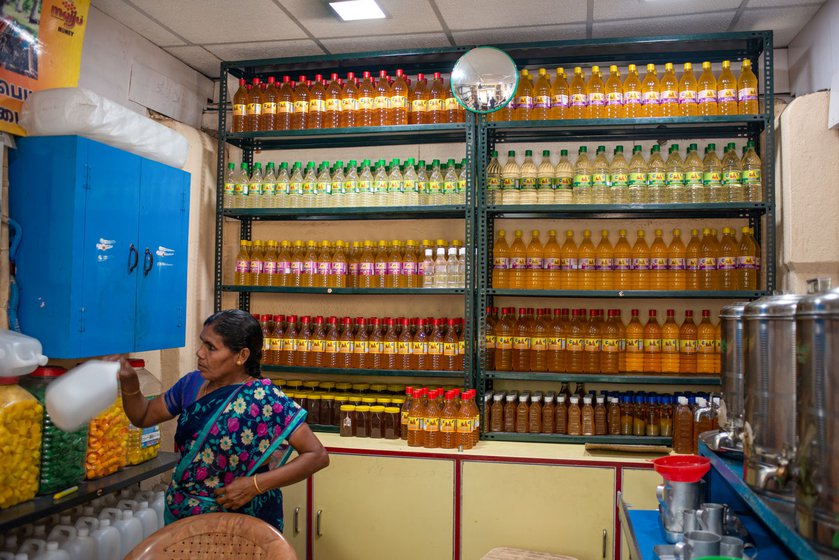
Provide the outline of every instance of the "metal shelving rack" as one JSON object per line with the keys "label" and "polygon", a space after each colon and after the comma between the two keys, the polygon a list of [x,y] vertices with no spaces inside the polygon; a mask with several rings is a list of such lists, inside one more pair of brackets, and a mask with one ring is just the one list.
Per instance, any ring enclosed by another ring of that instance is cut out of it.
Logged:
{"label": "metal shelving rack", "polygon": [[[464,246],[475,247],[475,118],[469,113],[465,123],[334,129],[270,131],[233,133],[227,131],[226,113],[222,109],[219,113],[218,136],[214,303],[216,311],[221,308],[223,292],[238,293],[239,308],[250,311],[251,293],[294,294],[453,297],[463,297],[465,351],[463,371],[402,371],[264,366],[266,372],[348,376],[411,377],[461,379],[466,387],[473,386],[474,279],[475,265],[474,251],[466,252],[466,284],[463,288],[447,289],[350,288],[266,287],[224,285],[222,266],[224,219],[233,219],[239,222],[239,239],[250,240],[254,223],[269,221],[334,221],[455,219],[464,221]],[[242,161],[252,165],[255,151],[267,150],[363,147],[449,143],[463,144],[467,162],[467,189],[465,205],[403,207],[286,209],[223,208],[223,195],[225,142],[243,149]],[[468,47],[363,53],[322,57],[283,58],[221,62],[219,107],[225,108],[230,98],[227,86],[227,75],[248,79],[281,74],[330,74],[384,69],[391,73],[399,67],[407,73],[443,71],[448,72]]]}
{"label": "metal shelving rack", "polygon": [[[500,45],[520,67],[633,63],[637,64],[709,60],[713,62],[749,58],[756,70],[762,57],[762,113],[755,115],[630,119],[592,119],[544,121],[490,122],[484,117],[478,119],[476,164],[477,196],[478,259],[475,300],[477,341],[476,382],[480,404],[495,380],[550,381],[578,381],[595,383],[688,386],[719,386],[717,376],[611,375],[486,371],[484,332],[487,308],[497,296],[635,299],[752,299],[771,293],[775,288],[775,211],[773,77],[773,36],[771,31],[750,32],[654,37],[602,39],[531,44]],[[490,283],[495,220],[508,218],[594,219],[689,218],[745,218],[755,230],[756,240],[763,248],[763,289],[752,291],[566,291],[494,289]],[[485,197],[486,169],[491,151],[503,142],[538,142],[684,139],[685,138],[752,138],[763,163],[764,201],[757,203],[587,205],[537,205],[517,206],[489,205]],[[609,443],[664,443],[654,438],[625,436],[619,441],[606,441],[599,437],[587,437],[534,434],[487,433],[484,438],[511,441],[569,442],[598,441]]]}

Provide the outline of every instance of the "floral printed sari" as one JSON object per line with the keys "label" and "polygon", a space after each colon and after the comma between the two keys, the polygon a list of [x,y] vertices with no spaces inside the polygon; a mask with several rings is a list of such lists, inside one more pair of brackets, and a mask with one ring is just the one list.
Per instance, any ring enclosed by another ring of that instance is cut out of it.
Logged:
{"label": "floral printed sari", "polygon": [[[181,458],[174,472],[172,482],[166,492],[166,524],[191,515],[224,511],[215,501],[215,490],[228,484],[237,478],[268,470],[267,460],[276,452],[282,456],[278,464],[285,464],[292,450],[291,446],[283,443],[305,420],[306,412],[284,394],[267,379],[255,379],[247,383],[225,386],[199,399],[183,410],[179,417],[175,440]],[[278,488],[258,495],[238,512],[257,517],[282,530],[283,526],[282,494]]]}

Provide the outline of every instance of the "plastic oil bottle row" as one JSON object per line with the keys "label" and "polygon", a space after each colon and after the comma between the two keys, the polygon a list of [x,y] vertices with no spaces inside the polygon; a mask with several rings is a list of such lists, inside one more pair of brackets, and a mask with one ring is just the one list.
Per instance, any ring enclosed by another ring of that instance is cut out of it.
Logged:
{"label": "plastic oil bottle row", "polygon": [[512,242],[508,244],[505,230],[499,230],[493,248],[492,287],[500,289],[554,290],[756,290],[759,284],[760,268],[760,249],[749,227],[743,226],[739,241],[735,237],[736,229],[724,227],[720,239],[715,229],[707,228],[692,230],[687,245],[682,241],[680,229],[674,229],[669,243],[664,241],[663,230],[655,229],[652,243],[648,244],[645,230],[637,230],[634,244],[629,243],[626,230],[619,229],[617,242],[612,246],[608,230],[601,230],[599,242],[595,246],[590,229],[583,230],[581,244],[576,244],[574,230],[567,230],[561,245],[555,230],[548,230],[548,239],[543,245],[539,229],[532,231],[529,243],[525,245],[522,230],[515,230]]}
{"label": "plastic oil bottle row", "polygon": [[465,248],[461,240],[438,240],[433,243],[429,240],[416,241],[410,240],[347,242],[341,241],[278,241],[241,240],[235,266],[234,285],[242,286],[353,288],[463,288],[465,284]]}
{"label": "plastic oil bottle row", "polygon": [[561,150],[558,163],[553,165],[550,150],[544,150],[539,165],[534,162],[532,150],[526,150],[523,164],[518,164],[515,151],[509,150],[503,167],[495,150],[486,170],[487,203],[505,205],[534,204],[581,204],[758,202],[763,200],[762,165],[753,143],[748,141],[738,156],[736,143],[730,142],[725,146],[722,160],[717,154],[715,143],[708,144],[701,158],[696,144],[690,144],[683,159],[678,143],[670,145],[666,160],[658,144],[652,146],[649,157],[645,159],[642,146],[634,145],[629,161],[621,144],[615,147],[611,162],[607,156],[605,146],[598,146],[592,159],[587,146],[580,146],[574,164],[569,160],[567,150]]}
{"label": "plastic oil bottle row", "polygon": [[330,162],[324,161],[318,166],[310,160],[304,168],[301,162],[275,164],[271,161],[264,166],[259,161],[251,166],[243,162],[238,170],[233,162],[229,162],[224,184],[223,208],[336,208],[447,205],[465,204],[467,183],[467,168],[465,160],[449,159],[444,165],[436,158],[427,166],[425,160],[407,159],[403,162],[395,158],[388,163],[382,158],[373,163],[370,159],[356,160]]}
{"label": "plastic oil bottle row", "polygon": [[629,64],[625,80],[618,66],[610,65],[608,77],[604,79],[600,66],[592,66],[587,80],[583,67],[574,67],[570,81],[563,67],[556,68],[553,82],[546,68],[539,68],[537,75],[532,77],[529,69],[522,69],[514,99],[503,109],[489,115],[490,121],[564,119],[603,119],[707,116],[720,115],[759,114],[758,95],[758,81],[749,59],[743,59],[739,78],[734,76],[730,60],[723,61],[720,74],[715,77],[710,61],[701,63],[701,73],[697,79],[692,62],[684,63],[681,77],[677,77],[674,63],[666,63],[660,80],[654,64],[646,64],[646,73],[642,79],[635,64]]}
{"label": "plastic oil bottle row", "polygon": [[678,393],[674,395],[634,392],[603,392],[599,395],[571,393],[564,384],[560,392],[520,392],[514,391],[487,393],[484,402],[484,432],[555,434],[582,436],[608,436],[671,437],[674,451],[678,453],[695,453],[699,434],[718,428],[719,398],[704,394]]}
{"label": "plastic oil bottle row", "polygon": [[463,369],[465,349],[462,318],[383,318],[303,316],[291,315],[262,315],[260,319],[264,340],[262,364],[269,365],[327,368],[358,369],[458,371]]}
{"label": "plastic oil bottle row", "polygon": [[452,449],[471,449],[478,443],[480,432],[480,413],[475,400],[476,390],[461,391],[456,389],[444,393],[442,389],[414,388],[409,387],[406,391],[407,399],[402,407],[402,425],[401,438],[407,441],[408,446],[413,447]]}
{"label": "plastic oil bottle row", "polygon": [[441,73],[434,73],[430,80],[421,72],[413,82],[401,69],[397,69],[394,76],[389,76],[385,70],[378,71],[378,79],[367,70],[359,77],[350,71],[344,80],[333,72],[328,81],[322,74],[316,74],[311,81],[303,74],[294,82],[291,76],[283,76],[279,83],[272,75],[264,82],[259,78],[253,78],[250,84],[240,78],[238,91],[234,94],[231,132],[344,128],[420,124],[456,123],[465,121],[465,110],[458,102]]}
{"label": "plastic oil bottle row", "polygon": [[487,309],[486,329],[484,334],[487,370],[505,371],[610,374],[628,373],[715,374],[720,372],[720,325],[711,323],[710,310],[701,310],[701,321],[696,324],[693,310],[686,310],[682,325],[676,323],[674,309],[667,309],[664,323],[659,323],[657,310],[649,310],[647,323],[641,324],[639,309],[632,309],[629,323],[624,326],[620,310],[584,309],[549,309],[519,308],[517,318],[513,307],[501,308],[501,316],[497,316],[498,308]]}

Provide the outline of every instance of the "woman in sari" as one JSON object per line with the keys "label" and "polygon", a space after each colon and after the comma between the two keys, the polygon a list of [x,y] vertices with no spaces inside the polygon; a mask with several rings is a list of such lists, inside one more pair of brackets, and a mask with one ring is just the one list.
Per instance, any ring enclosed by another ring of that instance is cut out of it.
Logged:
{"label": "woman in sari", "polygon": [[[138,427],[149,427],[177,417],[176,450],[182,455],[166,493],[166,524],[191,515],[222,511],[236,511],[257,517],[283,531],[282,487],[304,480],[329,464],[327,452],[305,422],[306,412],[284,394],[267,379],[260,378],[262,332],[259,323],[250,315],[240,310],[226,310],[214,314],[206,320],[200,337],[202,344],[196,354],[198,369],[184,376],[163,395],[149,400],[141,394],[137,373],[123,358],[119,375],[124,409],[132,424]],[[295,459],[286,462],[292,450],[299,454]]]}

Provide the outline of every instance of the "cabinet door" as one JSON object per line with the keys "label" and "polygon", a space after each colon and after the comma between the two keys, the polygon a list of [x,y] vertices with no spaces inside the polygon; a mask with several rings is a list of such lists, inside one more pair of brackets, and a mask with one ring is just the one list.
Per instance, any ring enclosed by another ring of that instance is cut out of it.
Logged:
{"label": "cabinet door", "polygon": [[[662,477],[652,469],[640,469],[625,468],[621,469],[622,477],[621,491],[625,503],[635,509],[654,510],[658,508],[658,504],[656,496],[656,487],[663,482]],[[627,546],[624,532],[621,539],[621,558],[627,560],[631,557]]]}
{"label": "cabinet door", "polygon": [[313,548],[315,560],[363,560],[389,558],[404,560],[440,560],[453,557],[454,489],[454,461],[448,460],[359,456],[332,454],[329,468],[314,475],[313,520]]}
{"label": "cabinet door", "polygon": [[465,559],[478,559],[495,547],[509,547],[568,555],[583,560],[599,560],[613,557],[612,535],[614,526],[615,494],[615,472],[613,468],[599,467],[568,467],[552,465],[512,464],[468,461],[463,463],[462,486],[462,524],[461,556]]}
{"label": "cabinet door", "polygon": [[75,253],[82,262],[82,290],[80,300],[80,342],[77,357],[134,351],[134,334],[137,276],[141,262],[134,268],[137,233],[141,158],[105,145],[81,139],[82,144],[87,146],[84,229],[82,247],[77,247]]}
{"label": "cabinet door", "polygon": [[284,536],[293,547],[300,560],[305,560],[307,556],[306,550],[307,540],[308,501],[307,492],[307,481],[304,481],[282,488],[283,498],[284,528]]}
{"label": "cabinet door", "polygon": [[143,159],[140,173],[141,181],[139,208],[139,224],[138,247],[140,251],[140,264],[138,272],[135,348],[137,352],[184,346],[185,326],[189,192],[189,174],[157,162]]}

